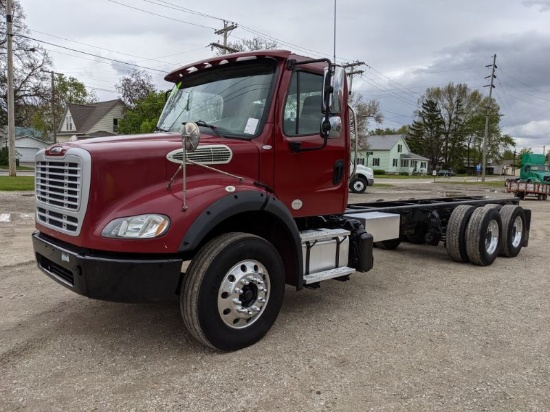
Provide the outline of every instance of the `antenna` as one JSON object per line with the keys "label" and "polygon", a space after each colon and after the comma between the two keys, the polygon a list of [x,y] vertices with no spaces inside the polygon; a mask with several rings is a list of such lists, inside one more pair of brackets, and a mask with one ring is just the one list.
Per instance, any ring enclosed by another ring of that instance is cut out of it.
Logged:
{"label": "antenna", "polygon": [[335,65],[336,61],[336,22],[337,0],[334,0],[334,20],[333,25],[334,23],[333,32],[334,32],[333,35],[333,62]]}

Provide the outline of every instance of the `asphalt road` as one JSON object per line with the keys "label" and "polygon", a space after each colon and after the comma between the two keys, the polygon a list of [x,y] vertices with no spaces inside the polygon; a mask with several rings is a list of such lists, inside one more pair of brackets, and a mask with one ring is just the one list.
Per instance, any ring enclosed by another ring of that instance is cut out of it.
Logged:
{"label": "asphalt road", "polygon": [[[30,239],[34,198],[20,193],[0,193],[0,235],[3,243],[0,265],[0,411],[112,410],[265,411],[550,411],[550,294],[548,240],[550,236],[550,202],[523,201],[521,205],[534,211],[530,243],[515,259],[498,258],[489,268],[451,262],[443,246],[432,247],[403,244],[395,251],[375,250],[375,268],[367,273],[353,276],[350,282],[327,281],[318,289],[297,292],[288,287],[281,313],[270,333],[258,344],[234,353],[216,353],[195,342],[184,328],[177,305],[131,305],[94,301],[75,295],[48,278],[35,268]],[[366,195],[351,195],[351,201],[437,196],[466,191],[462,187],[404,181],[394,188],[370,188]],[[499,195],[494,188],[474,188],[476,194]]]}

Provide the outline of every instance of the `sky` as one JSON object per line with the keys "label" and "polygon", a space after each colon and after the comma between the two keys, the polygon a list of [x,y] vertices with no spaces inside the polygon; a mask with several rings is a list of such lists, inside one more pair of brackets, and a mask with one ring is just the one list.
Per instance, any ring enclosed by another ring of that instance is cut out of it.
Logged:
{"label": "sky", "polygon": [[116,83],[134,67],[146,70],[160,89],[165,90],[172,86],[162,79],[166,73],[178,67],[214,55],[210,43],[222,41],[222,37],[213,33],[224,26],[224,20],[239,26],[228,35],[233,42],[258,36],[277,41],[278,47],[316,58],[327,57],[341,64],[357,61],[366,63],[356,68],[364,73],[353,77],[353,91],[362,93],[366,100],[378,100],[385,120],[382,125],[370,124],[369,128],[395,128],[412,123],[420,101],[427,88],[462,83],[487,95],[491,63],[496,54],[496,77],[492,94],[502,111],[501,128],[517,140],[517,150],[530,147],[535,154],[550,150],[550,0],[288,0],[269,1],[265,0],[207,0],[200,2],[177,0],[21,0],[31,37],[41,42],[53,60],[55,71],[75,77],[94,90],[100,100],[117,99]]}

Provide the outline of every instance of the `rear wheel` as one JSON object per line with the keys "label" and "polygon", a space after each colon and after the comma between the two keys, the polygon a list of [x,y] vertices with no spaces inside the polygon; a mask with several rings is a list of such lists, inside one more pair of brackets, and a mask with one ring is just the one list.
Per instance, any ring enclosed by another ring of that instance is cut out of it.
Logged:
{"label": "rear wheel", "polygon": [[523,242],[525,237],[526,223],[525,213],[521,207],[514,205],[506,205],[501,208],[500,213],[502,221],[502,241],[500,249],[500,255],[507,257],[514,257],[518,255],[523,245]]}
{"label": "rear wheel", "polygon": [[200,250],[190,265],[184,277],[180,299],[180,306],[184,323],[191,334],[199,341],[215,349],[226,351],[238,350],[256,343],[268,332],[278,315],[284,295],[284,270],[280,256],[272,244],[260,237],[244,233],[228,233],[213,239]]}
{"label": "rear wheel", "polygon": [[476,265],[485,266],[491,265],[494,261],[499,253],[501,240],[502,224],[501,218],[497,209],[493,207],[477,207],[472,214],[465,233],[466,249],[469,260]]}
{"label": "rear wheel", "polygon": [[475,207],[468,205],[460,205],[453,210],[448,222],[446,234],[446,248],[449,256],[456,262],[468,262],[469,260],[466,248],[465,235],[468,224]]}
{"label": "rear wheel", "polygon": [[354,177],[351,181],[349,185],[350,190],[354,193],[364,193],[367,187],[367,181],[364,179],[360,177]]}

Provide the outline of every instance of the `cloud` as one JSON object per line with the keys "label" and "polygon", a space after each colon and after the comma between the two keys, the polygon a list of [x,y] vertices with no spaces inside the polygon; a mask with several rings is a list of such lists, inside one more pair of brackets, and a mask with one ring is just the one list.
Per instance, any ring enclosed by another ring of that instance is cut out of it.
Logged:
{"label": "cloud", "polygon": [[550,11],[550,1],[548,0],[525,0],[521,2],[528,7],[538,6],[540,7],[539,11],[541,12]]}

